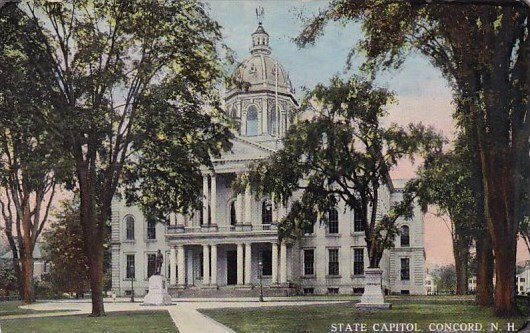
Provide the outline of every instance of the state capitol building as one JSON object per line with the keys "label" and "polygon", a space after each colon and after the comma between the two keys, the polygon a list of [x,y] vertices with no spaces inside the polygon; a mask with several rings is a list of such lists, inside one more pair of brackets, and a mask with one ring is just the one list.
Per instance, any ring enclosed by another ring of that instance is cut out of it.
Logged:
{"label": "state capitol building", "polygon": [[[111,223],[112,283],[113,292],[120,296],[129,295],[134,284],[134,294],[140,296],[148,291],[148,278],[155,272],[156,254],[159,248],[164,255],[162,274],[167,278],[172,296],[242,296],[257,295],[261,277],[266,297],[301,294],[362,294],[364,285],[364,271],[369,262],[365,245],[363,226],[352,211],[342,203],[329,213],[329,223],[323,226],[318,222],[299,239],[279,242],[277,223],[287,212],[288,207],[276,207],[267,196],[257,200],[249,188],[242,194],[235,194],[230,185],[238,174],[244,174],[252,163],[267,157],[281,147],[281,140],[292,121],[298,104],[288,72],[272,57],[268,34],[261,23],[251,37],[252,44],[249,55],[233,72],[233,80],[244,83],[228,87],[224,96],[225,112],[240,125],[233,141],[233,147],[219,158],[213,159],[213,170],[204,168],[203,177],[203,209],[187,216],[172,214],[168,225],[146,220],[138,206],[129,207],[117,197],[113,202]],[[383,287],[386,293],[413,294],[425,294],[424,282],[425,274],[424,228],[422,211],[416,206],[413,220],[397,220],[401,235],[396,238],[395,248],[386,250],[379,267],[383,270]],[[403,181],[395,180],[381,188],[379,193],[381,213],[389,209],[391,202],[401,200]]]}

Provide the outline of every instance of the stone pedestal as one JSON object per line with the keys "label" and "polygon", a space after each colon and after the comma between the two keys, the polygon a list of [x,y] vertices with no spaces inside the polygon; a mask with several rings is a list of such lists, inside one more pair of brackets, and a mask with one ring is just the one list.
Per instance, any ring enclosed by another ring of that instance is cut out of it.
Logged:
{"label": "stone pedestal", "polygon": [[383,271],[378,268],[367,268],[365,271],[365,285],[364,292],[361,298],[361,302],[356,304],[356,307],[360,308],[377,309],[387,309],[391,308],[391,303],[385,303],[382,288],[382,275]]}
{"label": "stone pedestal", "polygon": [[167,285],[165,277],[158,275],[154,275],[149,278],[149,289],[148,294],[144,297],[144,305],[171,305],[171,298],[167,290]]}

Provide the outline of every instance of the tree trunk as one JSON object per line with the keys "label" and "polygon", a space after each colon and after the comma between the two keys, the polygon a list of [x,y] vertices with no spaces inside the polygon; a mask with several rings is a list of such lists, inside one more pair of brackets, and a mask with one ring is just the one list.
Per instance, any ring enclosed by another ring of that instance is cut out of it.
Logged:
{"label": "tree trunk", "polygon": [[80,162],[77,167],[80,190],[80,217],[84,240],[85,250],[89,264],[89,274],[92,303],[92,311],[91,316],[97,317],[105,315],[103,296],[103,229],[98,220],[95,186],[95,172],[84,162]]}
{"label": "tree trunk", "polygon": [[514,190],[516,188],[508,152],[499,151],[497,147],[486,145],[489,149],[485,150],[481,146],[481,159],[483,174],[485,211],[489,230],[492,237],[495,260],[495,279],[494,312],[500,316],[511,316],[516,314],[517,310],[515,300],[516,244],[517,225],[514,214]]}
{"label": "tree trunk", "polygon": [[461,237],[457,236],[457,240],[453,242],[453,249],[455,261],[456,279],[456,295],[463,295],[467,294],[468,290],[468,269],[469,249],[467,241]]}
{"label": "tree trunk", "polygon": [[33,267],[34,261],[31,255],[24,255],[21,259],[21,277],[20,281],[21,287],[21,298],[26,305],[35,301],[35,298],[33,284]]}
{"label": "tree trunk", "polygon": [[493,293],[494,289],[493,280],[494,258],[493,253],[493,248],[490,236],[488,232],[484,232],[476,239],[477,272],[477,278],[476,301],[477,305],[484,307],[489,307],[493,305]]}
{"label": "tree trunk", "polygon": [[89,253],[89,268],[90,284],[92,296],[92,311],[91,316],[104,316],[105,314],[103,299],[103,251],[101,250],[101,246],[93,246]]}

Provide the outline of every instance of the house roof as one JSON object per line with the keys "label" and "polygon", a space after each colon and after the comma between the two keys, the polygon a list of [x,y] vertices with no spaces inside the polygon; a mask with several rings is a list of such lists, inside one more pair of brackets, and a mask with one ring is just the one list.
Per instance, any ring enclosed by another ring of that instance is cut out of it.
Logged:
{"label": "house roof", "polygon": [[[41,242],[37,242],[35,245],[33,253],[33,258],[36,259],[42,259],[42,253],[41,248],[42,244]],[[0,259],[9,260],[13,259],[13,254],[11,250],[0,256]]]}

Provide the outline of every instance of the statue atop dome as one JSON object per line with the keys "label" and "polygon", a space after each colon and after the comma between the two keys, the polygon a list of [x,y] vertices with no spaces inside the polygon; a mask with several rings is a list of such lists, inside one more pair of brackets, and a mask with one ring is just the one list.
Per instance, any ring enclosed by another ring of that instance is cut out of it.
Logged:
{"label": "statue atop dome", "polygon": [[265,12],[263,7],[260,6],[256,8],[256,14],[258,21],[259,25],[262,25]]}

